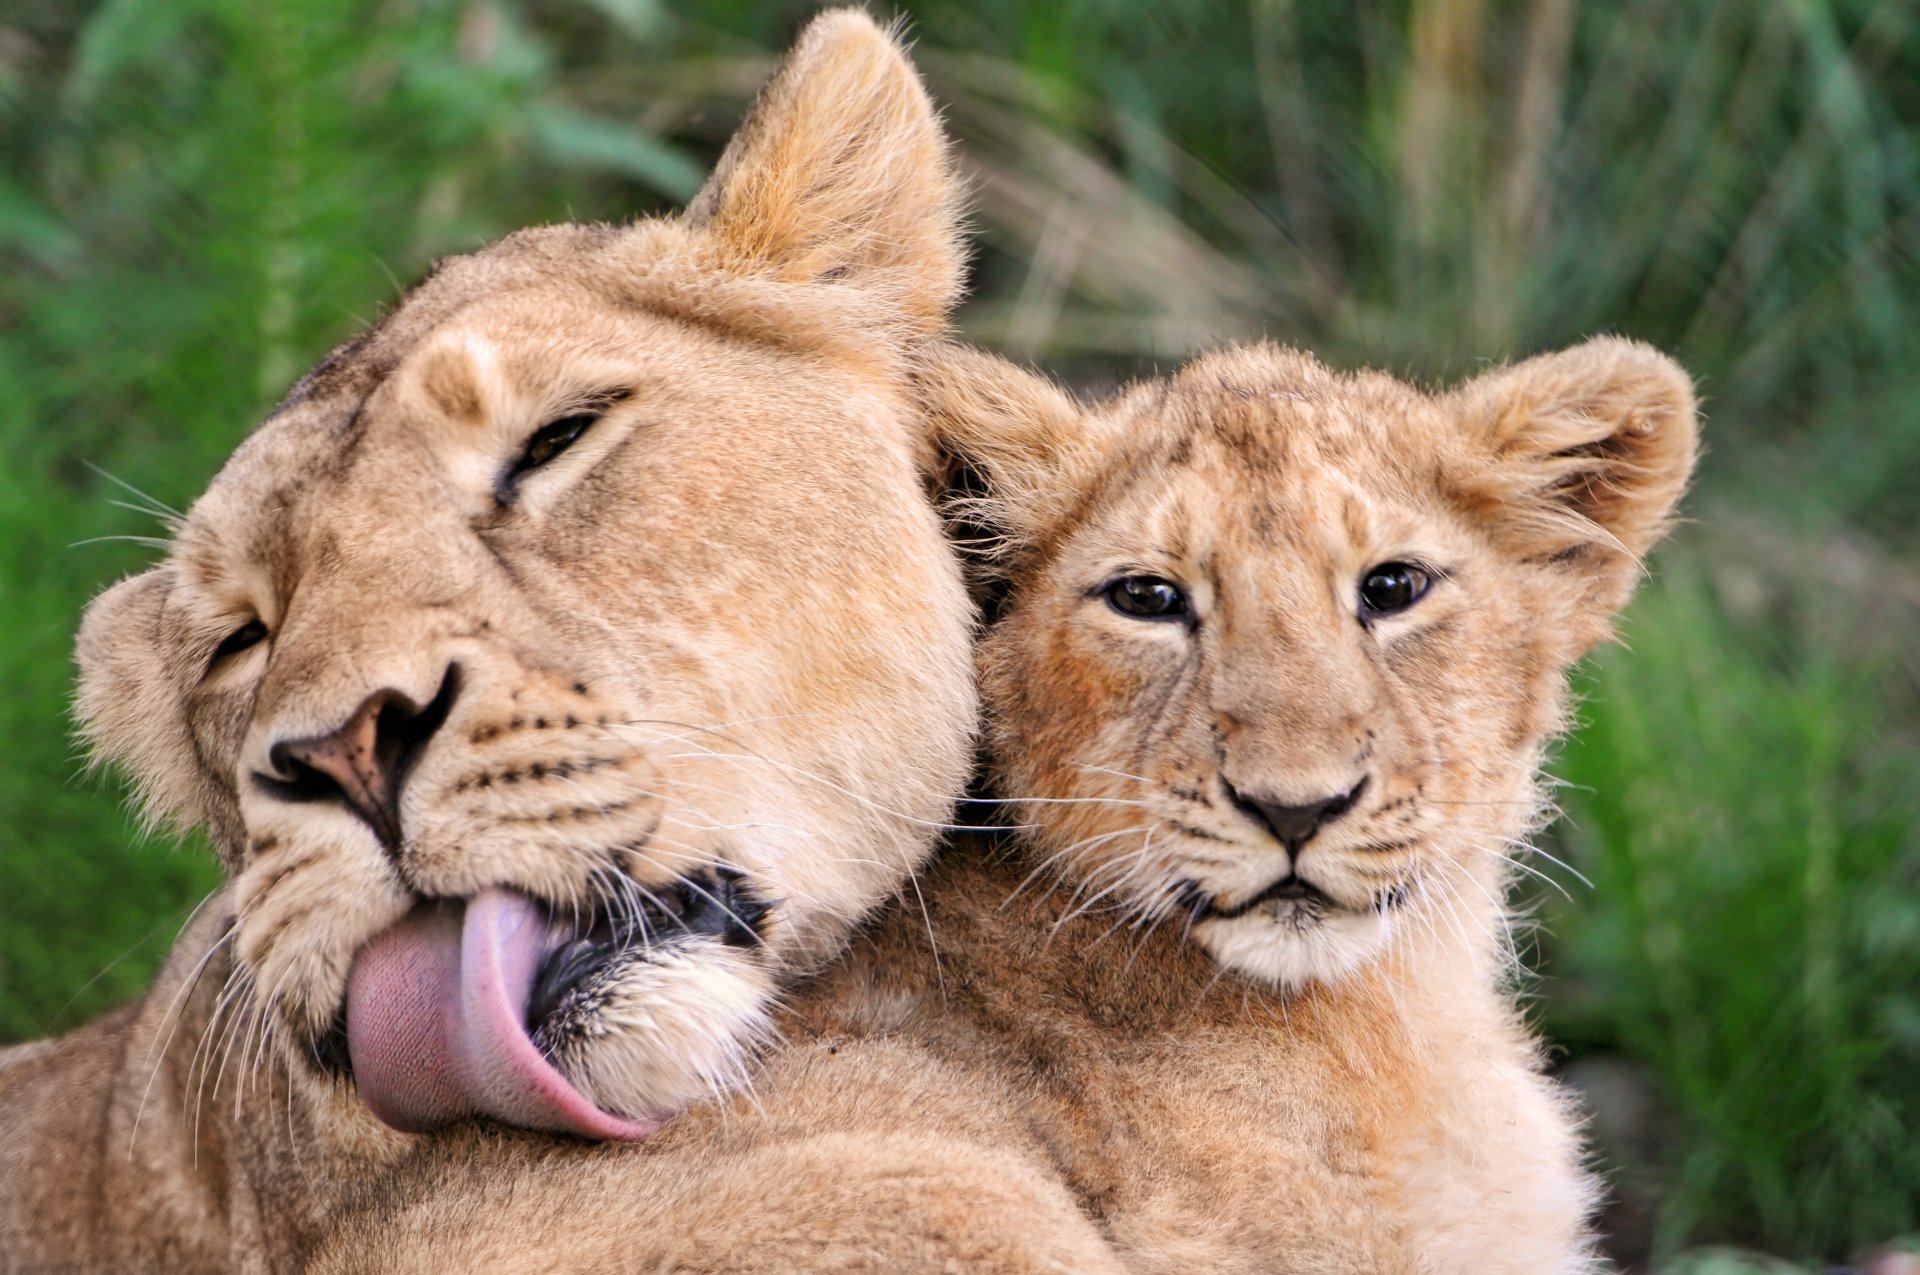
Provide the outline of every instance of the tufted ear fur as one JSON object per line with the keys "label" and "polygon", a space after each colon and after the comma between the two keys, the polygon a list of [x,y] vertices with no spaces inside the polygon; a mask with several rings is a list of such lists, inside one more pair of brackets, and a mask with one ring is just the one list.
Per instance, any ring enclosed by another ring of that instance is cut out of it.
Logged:
{"label": "tufted ear fur", "polygon": [[91,749],[94,765],[119,764],[134,778],[141,814],[148,824],[185,830],[205,820],[193,750],[175,686],[162,654],[168,644],[158,631],[172,578],[169,567],[161,566],[123,580],[96,597],[84,613],[76,646],[79,680],[74,712],[81,736]]}
{"label": "tufted ear fur", "polygon": [[954,344],[940,344],[923,353],[916,376],[917,397],[943,456],[946,503],[990,564],[1003,571],[1071,511],[1075,496],[1092,484],[1118,435],[1107,423],[1087,411],[1050,380],[999,357]]}
{"label": "tufted ear fur", "polygon": [[1625,603],[1638,579],[1640,558],[1664,533],[1693,469],[1697,444],[1696,405],[1690,379],[1676,361],[1641,343],[1605,336],[1487,373],[1458,390],[1452,397],[1476,457],[1475,472],[1461,476],[1460,485],[1471,512],[1525,559],[1555,565],[1585,579],[1585,600],[1605,617]]}
{"label": "tufted ear fur", "polygon": [[942,130],[926,92],[895,38],[857,9],[824,12],[811,23],[755,103],[709,181],[684,214],[688,224],[708,232],[723,266],[788,282],[843,281],[872,293],[906,334],[923,336],[938,331],[963,288],[958,184]]}

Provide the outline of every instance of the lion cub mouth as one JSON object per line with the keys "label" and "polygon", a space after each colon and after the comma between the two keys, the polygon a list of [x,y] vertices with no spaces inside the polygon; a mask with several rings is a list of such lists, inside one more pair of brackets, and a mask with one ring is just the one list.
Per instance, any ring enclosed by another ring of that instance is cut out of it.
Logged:
{"label": "lion cub mouth", "polygon": [[359,1092],[377,1118],[403,1132],[424,1132],[461,1119],[484,1116],[522,1127],[599,1139],[636,1140],[650,1134],[659,1122],[632,1119],[596,1106],[549,1059],[570,1034],[590,1030],[595,986],[619,965],[680,937],[702,934],[732,945],[758,944],[757,924],[767,910],[724,871],[682,881],[665,899],[653,894],[614,913],[595,915],[583,926],[566,925],[525,894],[494,887],[466,900],[426,900],[360,951],[349,974],[345,1011],[347,1048]]}
{"label": "lion cub mouth", "polygon": [[1223,905],[1193,889],[1190,911],[1195,919],[1235,919],[1260,909],[1279,915],[1283,914],[1315,918],[1327,912],[1347,910],[1326,892],[1291,871],[1237,905]]}

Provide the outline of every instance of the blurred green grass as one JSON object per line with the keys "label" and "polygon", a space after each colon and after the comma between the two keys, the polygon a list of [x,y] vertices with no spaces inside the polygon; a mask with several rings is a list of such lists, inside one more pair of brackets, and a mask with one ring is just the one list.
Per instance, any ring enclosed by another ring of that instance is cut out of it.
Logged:
{"label": "blurred green grass", "polygon": [[1664,1253],[1698,1238],[1746,1242],[1798,1257],[1837,1256],[1915,1228],[1914,1192],[1920,1181],[1920,949],[1919,755],[1887,737],[1912,698],[1887,693],[1902,680],[1919,598],[1889,612],[1825,577],[1765,577],[1729,549],[1718,562],[1697,552],[1667,555],[1658,585],[1632,609],[1624,647],[1607,651],[1586,670],[1581,728],[1561,753],[1563,823],[1551,847],[1591,881],[1542,900],[1551,972],[1544,1017],[1568,1047],[1635,1058],[1649,1078],[1655,1119],[1677,1119],[1684,1134],[1656,1139],[1656,1158],[1626,1190],[1654,1197],[1653,1246]]}
{"label": "blurred green grass", "polygon": [[[1687,527],[1624,626],[1632,648],[1603,652],[1584,680],[1584,728],[1561,757],[1566,812],[1547,847],[1589,879],[1540,897],[1541,1018],[1571,1063],[1623,1062],[1653,1118],[1654,1136],[1607,1146],[1620,1181],[1619,1256],[1667,1266],[1700,1242],[1747,1244],[1803,1261],[1834,1261],[1920,1225],[1920,793],[1920,656],[1920,359],[1920,15],[1907,0],[1373,0],[921,1],[903,6],[976,188],[981,244],[965,333],[1092,385],[1166,365],[1209,343],[1267,332],[1347,363],[1439,378],[1611,329],[1660,343],[1701,377],[1710,449]],[[809,5],[782,0],[328,0],[276,6],[240,0],[14,0],[0,9],[0,495],[0,677],[9,762],[0,783],[0,1040],[58,1031],[136,993],[213,871],[204,847],[142,840],[108,784],[85,779],[65,729],[71,633],[87,596],[152,556],[135,538],[165,534],[106,473],[180,508],[294,376],[443,254],[540,220],[624,217],[684,200]]]}

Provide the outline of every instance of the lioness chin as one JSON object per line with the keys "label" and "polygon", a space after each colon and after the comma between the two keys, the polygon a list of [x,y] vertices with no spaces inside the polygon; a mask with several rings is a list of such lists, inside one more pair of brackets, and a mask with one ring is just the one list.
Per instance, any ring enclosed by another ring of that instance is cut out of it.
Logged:
{"label": "lioness chin", "polygon": [[1438,396],[1378,374],[1335,375],[1305,355],[1269,346],[1221,352],[1088,411],[1029,373],[962,351],[928,365],[923,391],[949,446],[980,481],[963,520],[988,532],[1005,595],[979,651],[996,782],[1030,833],[1011,842],[956,838],[907,900],[885,908],[847,955],[796,995],[753,1102],[692,1111],[632,1153],[545,1147],[476,1132],[371,1185],[321,1265],[325,1271],[538,1269],[1004,1271],[1525,1273],[1592,1270],[1588,1217],[1596,1196],[1568,1101],[1540,1074],[1538,1049],[1513,1003],[1503,905],[1514,853],[1539,821],[1543,751],[1564,723],[1566,669],[1607,634],[1690,474],[1697,433],[1691,385],[1678,366],[1644,346],[1607,338],[1495,371]]}
{"label": "lioness chin", "polygon": [[742,1080],[782,979],[840,951],[851,925],[922,861],[970,762],[972,611],[919,472],[931,449],[908,392],[913,361],[958,297],[962,255],[947,147],[924,91],[892,40],[861,14],[838,11],[812,24],[684,218],[529,230],[441,266],[379,323],[326,358],[240,447],[185,518],[163,563],[96,598],[81,627],[79,717],[99,756],[125,765],[155,821],[207,826],[231,879],[186,930],[147,1000],[67,1037],[0,1053],[0,1269],[279,1270],[298,1267],[356,1185],[429,1140],[414,1135],[469,1118],[592,1138],[637,1139],[673,1110]]}

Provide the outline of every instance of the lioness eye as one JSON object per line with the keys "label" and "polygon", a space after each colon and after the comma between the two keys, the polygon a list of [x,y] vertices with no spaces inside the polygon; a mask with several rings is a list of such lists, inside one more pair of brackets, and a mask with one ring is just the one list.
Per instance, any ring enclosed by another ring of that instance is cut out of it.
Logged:
{"label": "lioness eye", "polygon": [[514,475],[545,465],[565,451],[599,419],[599,412],[582,412],[560,418],[545,425],[535,432],[512,470]]}
{"label": "lioness eye", "polygon": [[218,660],[241,652],[257,644],[267,636],[267,628],[258,618],[251,620],[228,635],[215,650],[213,659]]}
{"label": "lioness eye", "polygon": [[1180,587],[1162,578],[1150,576],[1127,576],[1113,581],[1103,592],[1113,609],[1131,617],[1146,619],[1179,619],[1191,615],[1187,597]]}
{"label": "lioness eye", "polygon": [[1386,615],[1405,610],[1421,599],[1431,587],[1432,577],[1425,569],[1403,562],[1391,562],[1374,567],[1364,577],[1360,587],[1362,618]]}

